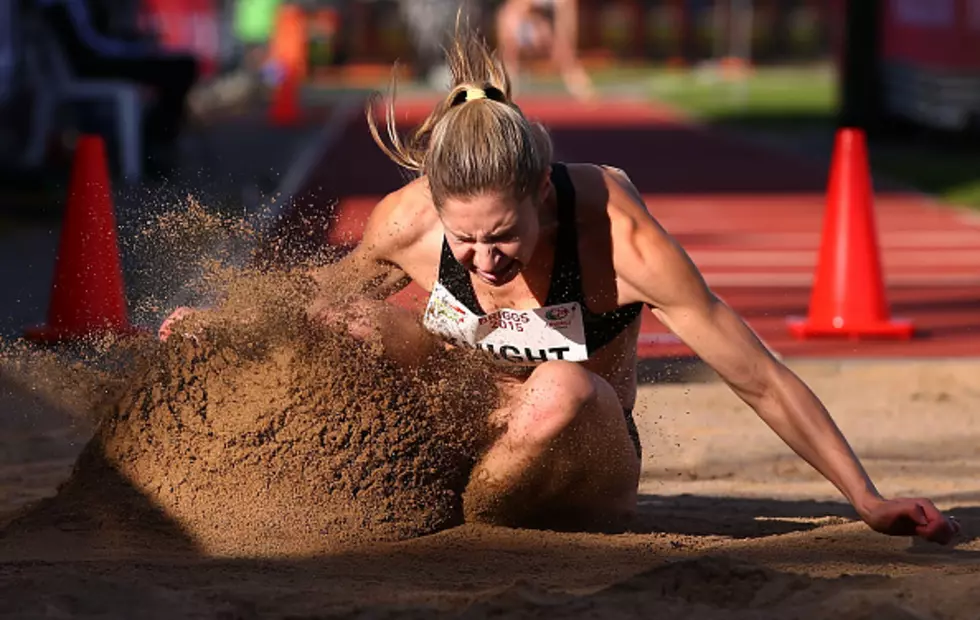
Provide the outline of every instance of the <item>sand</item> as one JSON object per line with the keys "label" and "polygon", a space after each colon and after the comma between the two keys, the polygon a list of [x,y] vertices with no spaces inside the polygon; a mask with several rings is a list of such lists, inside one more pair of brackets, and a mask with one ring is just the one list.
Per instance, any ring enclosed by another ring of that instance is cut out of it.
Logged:
{"label": "sand", "polygon": [[[175,451],[143,445],[148,454],[126,460],[119,447],[132,445],[120,432],[79,417],[79,404],[33,388],[8,371],[0,395],[0,502],[6,525],[0,537],[0,617],[170,618],[461,617],[880,618],[974,618],[980,606],[980,476],[979,361],[933,362],[799,363],[794,366],[827,403],[885,494],[928,494],[962,521],[964,533],[956,547],[943,548],[875,534],[861,524],[832,488],[795,457],[726,388],[711,378],[642,385],[637,419],[645,449],[639,517],[629,532],[616,535],[554,533],[455,523],[456,506],[412,511],[408,500],[392,510],[407,517],[391,528],[356,515],[339,524],[327,490],[321,514],[309,507],[316,480],[287,499],[275,493],[247,511],[240,496],[275,474],[263,450],[234,448],[224,455],[202,453],[215,442],[198,443],[181,460],[159,461]],[[195,479],[194,493],[208,494],[192,502],[166,485],[148,490],[147,481]],[[357,523],[363,535],[356,541],[314,534],[325,514],[337,532]],[[165,349],[169,356],[207,356],[206,346],[184,342]],[[136,435],[166,442],[167,423],[149,420]],[[229,455],[255,454],[256,467],[229,467]],[[312,452],[295,444],[279,461],[285,466]],[[458,480],[430,484],[457,498]],[[121,392],[133,396],[149,383],[133,381]],[[210,478],[190,473],[195,462],[214,471]],[[465,461],[471,447],[462,442],[452,454]],[[420,524],[419,515],[443,514],[441,521]],[[188,420],[189,413],[174,405],[172,420]],[[370,478],[370,466],[354,477],[353,487]],[[217,376],[200,380],[220,395]],[[377,496],[352,505],[378,509]],[[427,486],[408,481],[409,496]],[[261,409],[254,394],[245,407]],[[261,393],[283,395],[267,386]],[[288,544],[269,544],[277,536]]]}
{"label": "sand", "polygon": [[[187,214],[157,222],[143,240],[164,255],[200,256],[170,275],[188,299],[222,300],[215,309],[187,320],[171,340],[96,341],[83,350],[51,353],[0,345],[0,618],[278,618],[587,617],[908,619],[977,617],[980,601],[980,449],[980,361],[794,363],[794,367],[822,397],[886,495],[929,495],[961,521],[964,533],[953,548],[872,533],[831,486],[794,455],[717,378],[696,365],[645,363],[635,415],[644,447],[638,516],[627,532],[611,535],[510,529],[464,522],[467,474],[497,431],[485,422],[499,398],[482,361],[464,352],[447,353],[410,369],[392,361],[383,339],[356,340],[340,327],[350,316],[315,322],[302,309],[311,292],[306,277],[241,268],[240,242],[253,234],[230,219],[215,219],[192,203]],[[137,306],[148,316],[174,304],[174,297],[141,299]],[[338,300],[351,296],[338,276],[334,292]]]}
{"label": "sand", "polygon": [[[469,471],[498,432],[488,423],[499,396],[485,364],[475,351],[446,350],[408,367],[394,362],[381,339],[353,337],[343,325],[356,317],[360,304],[342,304],[341,318],[323,322],[306,314],[315,286],[303,272],[235,270],[220,294],[221,302],[176,324],[176,335],[162,343],[150,335],[85,348],[85,363],[58,364],[65,354],[14,349],[3,357],[28,387],[43,379],[74,396],[76,417],[89,421],[94,430],[57,495],[15,516],[7,528],[8,535],[28,535],[50,526],[95,535],[108,531],[150,547],[181,548],[206,556],[273,557],[320,554],[348,545],[415,538],[462,524]],[[91,382],[71,380],[87,368],[93,368]]]}

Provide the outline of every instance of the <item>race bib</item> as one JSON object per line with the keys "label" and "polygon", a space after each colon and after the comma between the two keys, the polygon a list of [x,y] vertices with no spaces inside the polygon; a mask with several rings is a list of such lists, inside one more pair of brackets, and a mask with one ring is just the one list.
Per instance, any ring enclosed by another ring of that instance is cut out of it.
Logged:
{"label": "race bib", "polygon": [[430,331],[457,345],[486,351],[503,364],[532,365],[552,360],[584,361],[589,358],[580,303],[572,302],[528,310],[501,309],[483,316],[474,314],[462,304],[441,284],[436,283],[430,296],[424,315],[424,325]]}

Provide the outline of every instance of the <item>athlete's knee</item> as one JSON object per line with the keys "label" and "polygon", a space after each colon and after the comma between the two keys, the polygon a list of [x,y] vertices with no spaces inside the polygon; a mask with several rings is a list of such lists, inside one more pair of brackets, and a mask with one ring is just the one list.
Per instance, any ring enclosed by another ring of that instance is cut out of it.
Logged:
{"label": "athlete's knee", "polygon": [[550,391],[553,400],[567,406],[577,409],[591,402],[596,398],[597,390],[593,374],[578,363],[559,360],[553,360],[542,364],[536,368],[529,379],[532,384],[532,389]]}
{"label": "athlete's knee", "polygon": [[598,389],[593,375],[578,364],[562,361],[551,361],[541,365],[533,372],[526,385],[526,402],[514,412],[517,418],[511,421],[526,439],[536,443],[547,443],[556,439],[582,415],[587,413],[597,403]]}

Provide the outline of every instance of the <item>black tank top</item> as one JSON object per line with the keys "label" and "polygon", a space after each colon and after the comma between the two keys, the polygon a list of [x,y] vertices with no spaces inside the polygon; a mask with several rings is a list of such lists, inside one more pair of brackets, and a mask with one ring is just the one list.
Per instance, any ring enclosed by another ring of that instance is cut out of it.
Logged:
{"label": "black tank top", "polygon": [[[551,180],[556,192],[558,217],[558,228],[554,261],[548,295],[544,306],[575,302],[581,305],[587,346],[590,354],[602,348],[636,320],[645,304],[635,303],[604,313],[594,313],[589,310],[582,287],[582,282],[578,248],[578,239],[575,216],[575,189],[565,165],[556,162],[552,167]],[[454,257],[447,241],[444,236],[438,275],[439,282],[461,303],[478,316],[486,315],[476,297],[468,271]]]}

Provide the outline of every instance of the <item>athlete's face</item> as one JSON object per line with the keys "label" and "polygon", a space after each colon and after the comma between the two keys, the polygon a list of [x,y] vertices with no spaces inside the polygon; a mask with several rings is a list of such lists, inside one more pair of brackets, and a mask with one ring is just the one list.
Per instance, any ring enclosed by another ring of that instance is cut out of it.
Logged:
{"label": "athlete's face", "polygon": [[441,210],[441,217],[448,243],[456,260],[479,278],[490,285],[499,286],[512,280],[531,260],[539,235],[539,221],[538,196],[533,195],[522,200],[516,200],[504,194],[493,193],[464,199],[446,199]]}

